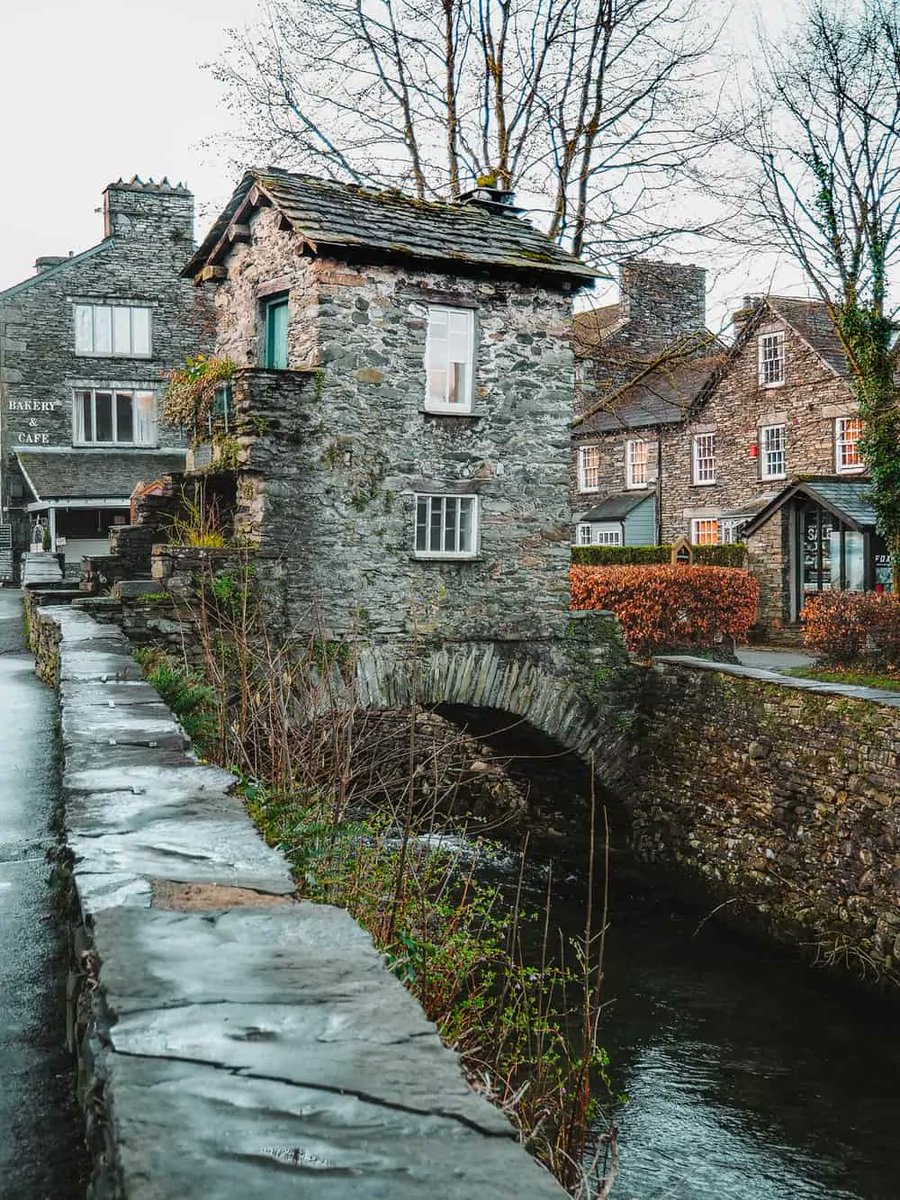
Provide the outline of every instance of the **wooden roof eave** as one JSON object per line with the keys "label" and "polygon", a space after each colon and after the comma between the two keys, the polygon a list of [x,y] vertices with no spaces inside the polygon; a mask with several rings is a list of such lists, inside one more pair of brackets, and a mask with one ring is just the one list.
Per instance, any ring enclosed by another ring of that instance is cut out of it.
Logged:
{"label": "wooden roof eave", "polygon": [[787,503],[799,495],[804,495],[811,499],[828,511],[843,524],[848,526],[856,532],[862,533],[873,527],[861,523],[821,495],[816,491],[814,485],[807,481],[801,480],[790,485],[769,502],[758,514],[746,523],[744,532],[751,535]]}

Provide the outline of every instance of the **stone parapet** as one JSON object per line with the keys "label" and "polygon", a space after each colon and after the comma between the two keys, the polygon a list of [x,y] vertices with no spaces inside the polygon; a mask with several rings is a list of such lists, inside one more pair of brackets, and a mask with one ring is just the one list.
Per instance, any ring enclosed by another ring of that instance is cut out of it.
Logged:
{"label": "stone parapet", "polygon": [[215,1195],[216,1200],[280,1200],[287,1193],[316,1197],[469,1200],[473,1197],[549,1200],[565,1193],[524,1151],[503,1114],[466,1086],[455,1057],[349,915],[329,906],[294,901],[291,875],[282,857],[263,843],[234,792],[231,774],[198,763],[179,724],[140,673],[122,633],[70,608],[45,608],[35,612],[31,636],[45,665],[56,654],[62,718],[66,859],[75,907],[69,1024],[94,1171],[89,1194],[94,1200],[143,1200]]}

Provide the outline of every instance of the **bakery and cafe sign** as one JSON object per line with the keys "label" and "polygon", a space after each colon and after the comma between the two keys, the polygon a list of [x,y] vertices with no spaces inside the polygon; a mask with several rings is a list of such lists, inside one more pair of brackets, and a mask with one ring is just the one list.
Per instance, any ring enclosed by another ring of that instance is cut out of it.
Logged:
{"label": "bakery and cafe sign", "polygon": [[15,442],[20,445],[50,445],[50,433],[41,428],[40,414],[51,414],[61,408],[61,401],[8,400],[7,411],[11,413],[21,413],[26,415],[25,428],[15,433]]}

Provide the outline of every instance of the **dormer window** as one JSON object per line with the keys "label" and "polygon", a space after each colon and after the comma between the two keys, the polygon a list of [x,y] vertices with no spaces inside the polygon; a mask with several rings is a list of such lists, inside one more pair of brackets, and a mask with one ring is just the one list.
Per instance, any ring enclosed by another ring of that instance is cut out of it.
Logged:
{"label": "dormer window", "polygon": [[465,414],[471,412],[474,368],[474,310],[441,306],[429,306],[425,357],[426,377],[425,409],[434,412]]}
{"label": "dormer window", "polygon": [[783,385],[785,381],[785,358],[784,331],[776,331],[760,335],[758,343],[758,360],[759,384],[763,387],[771,387]]}

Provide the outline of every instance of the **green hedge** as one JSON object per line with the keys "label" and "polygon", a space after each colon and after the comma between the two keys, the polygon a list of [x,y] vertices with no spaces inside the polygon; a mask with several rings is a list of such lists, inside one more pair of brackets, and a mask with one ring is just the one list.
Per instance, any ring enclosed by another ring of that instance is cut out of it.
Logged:
{"label": "green hedge", "polygon": [[[657,546],[637,545],[615,546],[572,546],[572,563],[578,565],[595,566],[648,565],[671,563],[672,546],[666,544]],[[731,544],[697,545],[692,547],[695,565],[743,568],[746,562],[746,546],[740,542]]]}
{"label": "green hedge", "polygon": [[590,546],[573,546],[572,551],[572,562],[577,565],[594,566],[604,566],[668,564],[670,562],[672,547],[668,545],[653,546],[647,545],[605,546],[594,545]]}
{"label": "green hedge", "polygon": [[744,568],[746,564],[747,547],[742,543],[727,543],[729,544],[696,545],[692,547],[695,565],[716,566],[738,568]]}

